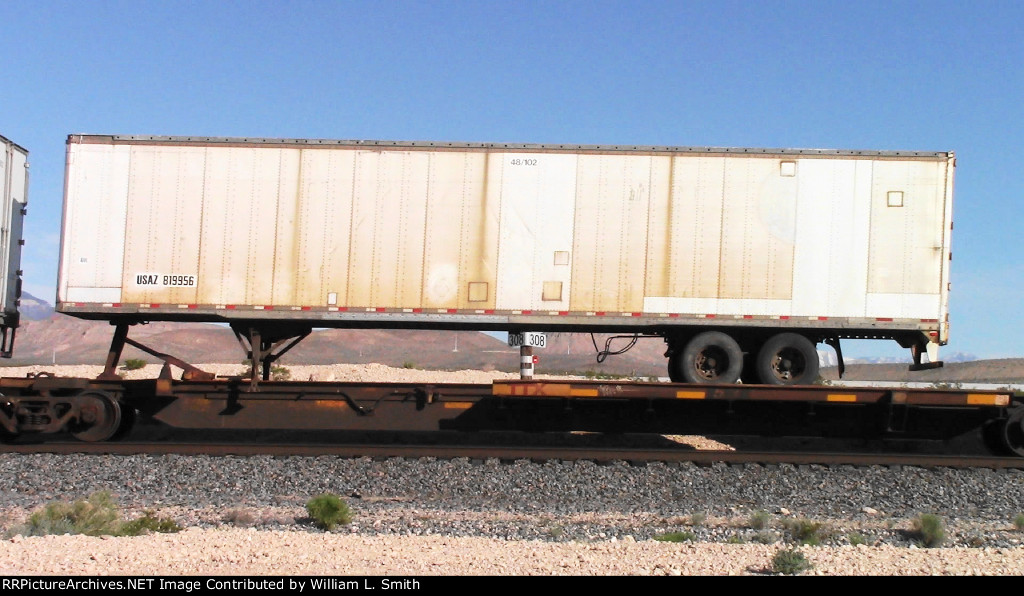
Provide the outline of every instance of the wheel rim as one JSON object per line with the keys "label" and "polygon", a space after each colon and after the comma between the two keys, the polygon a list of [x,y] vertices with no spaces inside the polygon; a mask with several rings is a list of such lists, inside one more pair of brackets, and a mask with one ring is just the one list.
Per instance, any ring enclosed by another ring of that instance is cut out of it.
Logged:
{"label": "wheel rim", "polygon": [[697,375],[708,380],[715,380],[721,377],[724,372],[729,369],[729,358],[725,351],[720,348],[711,346],[702,350],[694,361],[694,365]]}
{"label": "wheel rim", "polygon": [[75,403],[79,411],[79,415],[71,430],[73,436],[82,441],[91,442],[103,441],[112,437],[118,430],[121,424],[121,409],[118,403],[111,395],[104,392],[89,392],[76,396]]}
{"label": "wheel rim", "polygon": [[780,350],[774,355],[771,365],[771,369],[776,377],[782,381],[790,381],[801,376],[806,370],[806,362],[801,352],[794,348],[787,347]]}

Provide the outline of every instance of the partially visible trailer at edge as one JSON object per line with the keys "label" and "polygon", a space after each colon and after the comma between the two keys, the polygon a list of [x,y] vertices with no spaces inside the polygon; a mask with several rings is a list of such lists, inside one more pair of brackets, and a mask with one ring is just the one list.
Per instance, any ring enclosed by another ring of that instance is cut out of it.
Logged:
{"label": "partially visible trailer at edge", "polygon": [[16,333],[20,320],[18,308],[21,295],[21,253],[23,242],[23,219],[26,214],[29,170],[28,151],[0,135],[0,356],[7,358],[11,357]]}
{"label": "partially visible trailer at edge", "polygon": [[643,333],[666,338],[670,376],[677,381],[807,383],[817,376],[816,343],[849,338],[892,339],[933,361],[948,336],[948,290],[954,157],[953,153],[307,140],[73,135],[69,136],[57,311],[124,324],[160,320],[228,322],[266,363],[273,345],[318,327],[361,327]]}

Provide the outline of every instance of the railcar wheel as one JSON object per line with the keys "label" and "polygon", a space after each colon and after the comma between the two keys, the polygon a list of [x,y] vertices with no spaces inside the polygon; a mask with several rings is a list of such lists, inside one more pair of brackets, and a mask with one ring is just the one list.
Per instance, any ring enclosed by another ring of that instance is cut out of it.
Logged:
{"label": "railcar wheel", "polygon": [[817,352],[813,343],[804,336],[794,333],[780,333],[769,339],[758,352],[756,364],[757,375],[762,383],[773,385],[805,385],[815,383],[819,374],[819,364]]}
{"label": "railcar wheel", "polygon": [[[698,334],[689,341],[674,364],[670,359],[670,367],[683,382],[694,383],[735,383],[739,378],[742,370],[743,354],[737,342],[725,333],[709,331]],[[673,376],[672,370],[669,377]]]}
{"label": "railcar wheel", "polygon": [[1017,406],[1010,409],[1008,418],[1000,425],[1000,438],[1004,447],[1012,454],[1017,456],[1024,457],[1024,406]]}
{"label": "railcar wheel", "polygon": [[122,411],[119,402],[109,393],[102,391],[88,391],[75,396],[75,403],[79,411],[79,416],[70,429],[73,436],[82,441],[89,442],[98,442],[107,440],[114,436],[121,427],[122,419]]}

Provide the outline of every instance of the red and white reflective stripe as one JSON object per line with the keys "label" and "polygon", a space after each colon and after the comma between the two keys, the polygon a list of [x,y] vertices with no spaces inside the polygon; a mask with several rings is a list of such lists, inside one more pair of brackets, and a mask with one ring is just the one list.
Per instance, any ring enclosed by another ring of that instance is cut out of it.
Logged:
{"label": "red and white reflective stripe", "polygon": [[[74,302],[64,304],[69,308],[91,308],[178,309],[198,309],[271,311],[276,310],[309,312],[313,311],[328,312],[362,312],[380,314],[396,313],[456,315],[493,315],[498,314],[502,316],[533,315],[535,311],[526,309],[515,310],[403,307],[365,307],[286,305],[186,304],[140,303],[135,304]],[[852,318],[820,316],[808,316],[735,314],[623,311],[586,311],[546,310],[535,313],[544,316],[576,316],[622,318],[722,319],[743,320],[783,320],[822,321],[839,320],[849,324],[893,323],[900,320],[904,325],[913,324],[914,319],[899,319],[891,317]],[[940,323],[939,319],[917,319],[919,325],[935,325]]]}

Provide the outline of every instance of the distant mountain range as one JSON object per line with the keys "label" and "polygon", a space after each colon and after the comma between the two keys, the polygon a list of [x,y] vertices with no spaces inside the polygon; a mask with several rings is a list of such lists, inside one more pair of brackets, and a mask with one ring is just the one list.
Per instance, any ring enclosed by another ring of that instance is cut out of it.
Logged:
{"label": "distant mountain range", "polygon": [[[518,371],[518,350],[489,335],[477,332],[359,329],[317,330],[283,357],[280,364],[383,363],[391,366],[457,370],[464,369]],[[50,304],[25,292],[21,300],[22,325],[17,334],[14,357],[0,365],[49,364],[103,364],[114,329],[105,321],[87,321],[56,313]],[[640,340],[631,350],[597,363],[594,341],[603,349],[605,335],[549,333],[547,348],[534,350],[538,358],[537,373],[572,372],[652,378],[666,377],[665,344],[658,338]],[[972,354],[944,354],[945,368],[907,373],[907,360],[847,358],[847,379],[916,380],[927,382],[1024,382],[1024,359],[978,361]],[[194,323],[154,323],[132,327],[129,337],[154,349],[194,364],[222,362],[241,363],[245,354],[231,330],[225,325]],[[825,378],[835,378],[835,359],[834,351],[819,351]],[[121,359],[137,358],[157,363],[154,357],[128,345]],[[618,340],[610,348],[620,349],[627,340]]]}
{"label": "distant mountain range", "polygon": [[19,307],[19,311],[23,320],[45,320],[54,314],[54,306],[45,301],[35,297],[29,293],[23,291]]}

